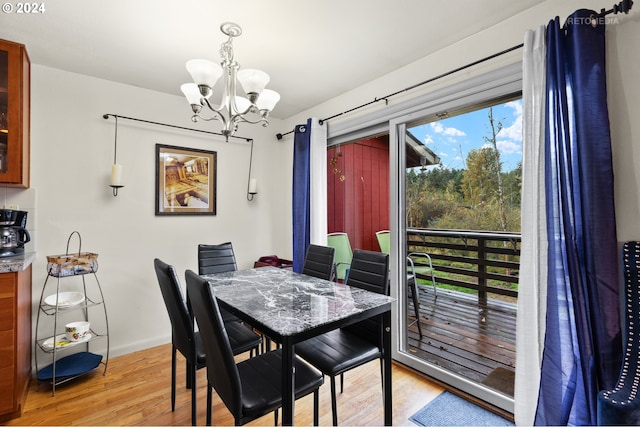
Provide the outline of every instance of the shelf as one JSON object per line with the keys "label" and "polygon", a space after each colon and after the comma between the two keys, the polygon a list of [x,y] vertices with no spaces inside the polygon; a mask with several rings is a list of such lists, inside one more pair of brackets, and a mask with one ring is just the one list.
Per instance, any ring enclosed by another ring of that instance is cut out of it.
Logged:
{"label": "shelf", "polygon": [[[80,234],[76,230],[68,237],[66,254],[47,256],[47,275],[42,289],[35,327],[35,364],[38,381],[48,380],[52,387],[52,395],[55,396],[56,386],[93,370],[103,363],[105,375],[109,358],[109,331],[107,311],[103,293],[96,272],[98,268],[97,258],[99,254],[81,251]],[[91,328],[86,337],[78,341],[68,341],[64,332],[63,326],[67,317],[73,317],[78,320],[78,311],[82,311],[81,319],[88,322],[96,313],[103,311],[104,326],[99,321],[98,333]],[[61,281],[74,276],[81,276],[82,290],[61,290]],[[105,350],[97,352],[103,355],[89,353],[90,349],[96,351],[91,343],[100,338],[106,338]],[[78,238],[78,252],[69,254],[69,242],[75,234]],[[95,279],[92,292],[93,300],[86,295],[90,285],[85,281],[88,274]],[[39,363],[41,358],[46,359],[49,365],[40,370]],[[54,278],[55,288],[47,286],[50,278]],[[48,326],[41,324],[44,318]],[[94,307],[98,309],[89,310]]]}
{"label": "shelf", "polygon": [[54,378],[53,369],[55,364],[55,373],[56,385],[92,371],[99,367],[103,357],[100,355],[88,352],[79,352],[65,357],[58,360],[54,363],[43,368],[37,372],[37,379],[40,381],[52,380]]}
{"label": "shelf", "polygon": [[56,342],[55,351],[61,351],[73,348],[81,344],[85,344],[100,338],[104,337],[105,335],[98,334],[91,330],[90,330],[87,338],[77,341],[72,342],[67,340],[65,334],[59,334],[54,337],[48,337],[37,341],[38,346],[46,353],[54,353],[53,342]]}
{"label": "shelf", "polygon": [[103,304],[103,301],[94,301],[87,297],[82,303],[72,306],[61,306],[57,308],[55,306],[51,306],[44,304],[40,307],[41,311],[48,315],[54,315],[57,313],[70,312],[96,306]]}

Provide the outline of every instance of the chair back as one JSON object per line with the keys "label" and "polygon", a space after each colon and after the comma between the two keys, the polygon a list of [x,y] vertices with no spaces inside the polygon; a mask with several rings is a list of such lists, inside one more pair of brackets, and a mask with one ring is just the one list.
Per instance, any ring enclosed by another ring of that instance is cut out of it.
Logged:
{"label": "chair back", "polygon": [[[379,252],[360,250],[355,250],[348,276],[347,285],[352,286],[385,295],[389,295],[389,255]],[[382,323],[380,318],[377,316],[346,327],[345,329],[382,347]]]}
{"label": "chair back", "polygon": [[376,231],[376,236],[378,243],[381,252],[388,254],[390,254],[390,234],[389,230],[382,230],[377,232]]}
{"label": "chair back", "polygon": [[308,275],[327,280],[332,280],[333,267],[335,252],[335,248],[332,247],[310,244],[307,251],[303,267],[302,273]]}
{"label": "chair back", "polygon": [[154,261],[154,266],[163,299],[167,309],[171,324],[172,330],[172,339],[175,346],[190,362],[196,360],[196,349],[194,328],[193,323],[189,314],[186,303],[181,290],[178,276],[174,267],[156,258]]}
{"label": "chair back", "polygon": [[231,242],[224,243],[215,245],[203,244],[198,245],[198,271],[199,275],[212,274],[233,271],[237,270],[236,260]]}
{"label": "chair back", "polygon": [[234,417],[239,420],[242,415],[242,387],[239,373],[236,364],[231,346],[214,292],[208,282],[191,270],[187,270],[185,274],[187,285],[187,292],[199,327],[207,362],[207,378],[209,383],[216,391]]}
{"label": "chair back", "polygon": [[347,270],[348,270],[352,260],[353,254],[349,239],[348,234],[343,232],[338,232],[334,233],[327,234],[327,246],[335,248],[335,255],[334,260],[336,267],[336,279],[343,280],[345,279]]}
{"label": "chair back", "polygon": [[373,292],[389,295],[389,255],[381,252],[368,251],[356,249],[354,252],[348,279],[347,284],[353,286]]}

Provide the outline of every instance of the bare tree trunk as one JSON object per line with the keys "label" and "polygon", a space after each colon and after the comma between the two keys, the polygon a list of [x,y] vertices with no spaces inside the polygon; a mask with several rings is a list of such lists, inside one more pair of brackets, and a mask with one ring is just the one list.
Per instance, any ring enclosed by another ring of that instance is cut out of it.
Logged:
{"label": "bare tree trunk", "polygon": [[485,141],[491,143],[495,151],[496,165],[498,188],[498,196],[500,215],[502,230],[506,232],[508,228],[504,198],[504,189],[502,179],[502,174],[500,156],[497,145],[497,134],[502,130],[502,122],[494,120],[492,107],[490,107],[488,115],[491,132],[491,138],[484,137]]}

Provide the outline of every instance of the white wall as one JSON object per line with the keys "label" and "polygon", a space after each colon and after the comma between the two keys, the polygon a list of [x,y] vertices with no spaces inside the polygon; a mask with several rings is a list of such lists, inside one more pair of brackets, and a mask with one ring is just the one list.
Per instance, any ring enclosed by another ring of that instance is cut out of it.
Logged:
{"label": "white wall", "polygon": [[[111,113],[190,127],[215,130],[213,125],[190,123],[188,116],[188,107],[182,98],[36,65],[32,66],[32,190],[5,190],[4,203],[18,202],[30,210],[29,229],[35,231],[35,246],[38,256],[34,264],[33,295],[35,307],[45,279],[46,255],[64,253],[69,233],[76,230],[82,234],[82,250],[99,253],[99,276],[104,291],[109,313],[112,356],[170,341],[169,325],[152,267],[153,258],[158,257],[176,266],[181,273],[188,268],[197,269],[197,243],[233,242],[240,268],[249,268],[258,256],[268,254],[290,257],[292,134],[277,142],[274,134],[287,132],[310,117],[327,117],[469,63],[522,42],[524,31],[546,23],[557,14],[563,19],[576,8],[589,7],[598,10],[606,5],[600,0],[575,0],[560,2],[550,1],[386,76],[284,121],[272,121],[271,127],[248,126],[240,129],[241,135],[255,138],[254,157],[254,176],[258,179],[259,193],[253,203],[246,200],[249,146],[242,143],[224,143],[220,138],[119,120],[118,161],[125,166],[124,187],[116,198],[112,196],[108,183],[113,154],[114,119],[104,120],[102,114]],[[635,71],[640,63],[640,53],[634,48],[640,44],[640,11],[634,10],[631,16],[622,16],[608,27],[608,87],[616,180],[615,187],[619,241],[640,240],[640,228],[636,224],[640,213],[640,152],[640,84]],[[213,150],[218,152],[218,215],[205,217],[155,217],[154,212],[154,156],[156,143]],[[519,51],[438,81],[391,100],[392,104],[520,60]],[[359,116],[385,107],[383,102],[330,122],[329,129],[341,126]]]}
{"label": "white wall", "polygon": [[617,26],[607,34],[608,61],[607,70],[608,99],[615,180],[614,185],[618,241],[620,242],[640,240],[640,79],[637,71],[640,64],[640,53],[636,47],[640,44],[640,13],[636,12],[632,20]]}
{"label": "white wall", "polygon": [[[239,135],[255,138],[253,176],[258,179],[258,194],[251,203],[246,199],[250,146],[246,141],[225,143],[222,137],[167,128],[118,119],[118,162],[124,165],[124,186],[115,198],[108,184],[113,160],[115,119],[102,119],[104,112],[195,128],[215,130],[214,125],[189,122],[190,108],[182,98],[37,65],[32,66],[31,190],[10,190],[5,197],[5,203],[21,202],[21,207],[30,209],[29,229],[37,231],[34,237],[37,259],[33,266],[33,301],[36,308],[46,276],[46,255],[65,253],[68,236],[76,229],[82,235],[82,250],[99,254],[98,276],[104,292],[108,310],[112,356],[170,341],[169,324],[153,269],[153,259],[157,257],[176,266],[182,277],[186,268],[197,270],[197,244],[233,241],[239,268],[249,268],[260,255],[277,253],[273,237],[283,232],[272,227],[273,218],[280,215],[280,208],[269,201],[271,188],[277,188],[268,172],[272,166],[281,167],[277,161],[278,143],[272,131],[256,126],[241,127]],[[217,151],[217,216],[155,216],[155,143]],[[45,296],[55,291],[55,280],[49,280]],[[77,251],[78,240],[73,238],[70,248]],[[74,286],[69,278],[60,284]]]}

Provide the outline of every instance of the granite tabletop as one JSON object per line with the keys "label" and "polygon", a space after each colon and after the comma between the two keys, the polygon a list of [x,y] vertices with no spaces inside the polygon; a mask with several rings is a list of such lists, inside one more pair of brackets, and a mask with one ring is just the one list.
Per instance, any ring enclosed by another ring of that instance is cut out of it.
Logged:
{"label": "granite tabletop", "polygon": [[36,252],[28,252],[23,254],[9,257],[0,257],[0,273],[15,272],[25,270],[28,266],[32,264],[36,257]]}
{"label": "granite tabletop", "polygon": [[362,312],[389,304],[396,300],[390,297],[361,289],[293,272],[289,269],[271,267],[258,268],[201,276],[214,286],[216,297],[255,319],[283,336],[290,336],[336,320],[346,318]]}

